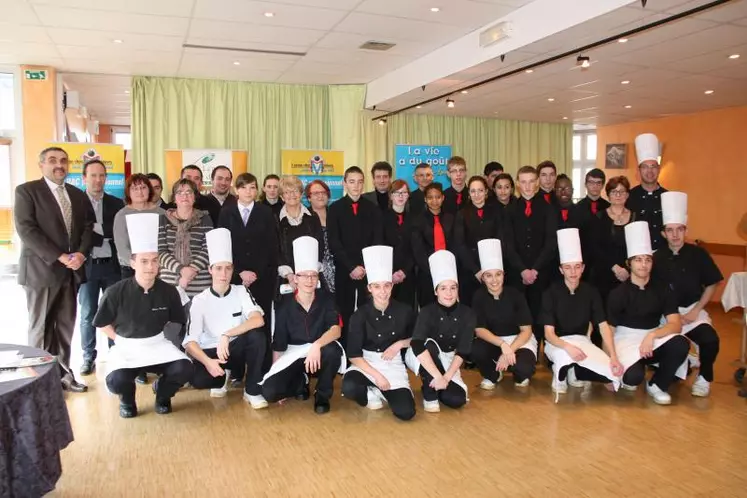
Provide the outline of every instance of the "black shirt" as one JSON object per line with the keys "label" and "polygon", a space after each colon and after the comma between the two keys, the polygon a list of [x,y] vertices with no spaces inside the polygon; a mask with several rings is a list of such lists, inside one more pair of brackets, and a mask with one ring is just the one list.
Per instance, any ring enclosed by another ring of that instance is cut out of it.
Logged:
{"label": "black shirt", "polygon": [[[610,207],[610,203],[606,200],[600,197],[595,201],[588,196],[579,201],[576,205],[589,212],[593,216],[594,216]],[[596,201],[596,210],[593,209],[593,205]]]}
{"label": "black shirt", "polygon": [[117,335],[126,338],[141,339],[155,336],[162,332],[168,322],[184,324],[187,318],[178,293],[175,287],[164,282],[160,279],[156,279],[153,287],[146,292],[133,277],[120,281],[106,289],[93,322],[94,326],[99,328],[112,325]]}
{"label": "black shirt", "polygon": [[[411,246],[411,235],[413,215],[406,211],[402,213],[397,213],[392,209],[388,209],[383,215],[384,237],[384,244],[393,247],[393,272],[401,270],[410,278],[414,265],[414,259]],[[402,216],[402,223],[398,222]]]}
{"label": "black shirt", "polygon": [[[427,209],[422,213],[413,221],[411,237],[411,246],[415,261],[419,271],[429,275],[431,270],[427,259],[435,252],[434,246],[435,242],[434,237],[434,226],[435,220],[431,210]],[[454,215],[442,211],[439,215],[439,221],[442,227],[446,244],[446,249],[458,255],[463,239],[463,225],[457,224]]]}
{"label": "black shirt", "polygon": [[275,204],[270,204],[268,200],[265,198],[259,203],[263,204],[271,209],[273,215],[274,215],[275,219],[279,218],[280,211],[284,205],[284,201],[279,198]]}
{"label": "black shirt", "polygon": [[386,211],[389,206],[389,195],[388,191],[380,192],[378,190],[374,190],[376,198],[376,202],[379,207],[382,211]]}
{"label": "black shirt", "polygon": [[444,197],[442,211],[456,215],[457,212],[465,207],[468,203],[469,196],[467,188],[465,184],[461,192],[458,192],[451,186],[443,191]]}
{"label": "black shirt", "polygon": [[629,280],[621,284],[610,293],[607,304],[607,321],[612,327],[623,326],[636,329],[653,329],[659,327],[661,318],[679,312],[674,294],[665,283],[654,280],[650,280],[643,290]]}
{"label": "black shirt", "polygon": [[409,213],[415,217],[424,212],[426,208],[424,193],[420,188],[417,188],[410,193],[408,204],[408,209]]}
{"label": "black shirt", "polygon": [[[330,249],[334,257],[336,265],[347,274],[352,271],[355,267],[363,264],[362,249],[374,245],[380,244],[383,238],[382,213],[378,206],[362,198],[355,202],[346,195],[329,206],[327,225]],[[352,204],[357,204],[357,213],[356,215]]]}
{"label": "black shirt", "polygon": [[577,204],[570,204],[566,206],[561,206],[558,202],[556,212],[557,230],[569,228],[577,228],[580,232],[586,230],[589,226],[592,218],[590,213]]}
{"label": "black shirt", "polygon": [[652,247],[654,251],[664,248],[667,244],[661,233],[663,229],[661,198],[661,194],[668,191],[659,185],[653,192],[648,192],[640,184],[630,190],[629,197],[625,207],[637,214],[637,221],[648,221]]}
{"label": "black shirt", "polygon": [[347,353],[349,358],[361,357],[364,350],[382,353],[390,346],[396,342],[411,337],[415,323],[415,315],[411,307],[391,299],[389,305],[383,313],[374,307],[373,302],[369,302],[358,308],[351,318],[347,339]]}
{"label": "black shirt", "polygon": [[547,192],[540,188],[538,194],[547,204],[552,205],[557,205],[557,198],[556,194],[554,190]]}
{"label": "black shirt", "polygon": [[656,277],[667,283],[674,292],[677,304],[681,307],[686,307],[698,302],[705,288],[723,280],[722,274],[707,251],[697,245],[685,243],[676,256],[667,246],[655,252],[653,269]]}
{"label": "black shirt", "polygon": [[531,214],[528,218],[525,214],[527,200],[521,197],[515,202],[508,205],[505,211],[507,223],[512,231],[511,244],[507,244],[507,252],[504,256],[504,260],[508,259],[511,264],[511,269],[519,273],[526,269],[534,269],[540,271],[549,267],[557,252],[557,230],[556,211],[555,207],[548,204],[539,192],[529,202],[531,206]]}
{"label": "black shirt", "polygon": [[476,328],[485,328],[495,335],[505,337],[519,334],[521,326],[528,326],[532,324],[532,317],[524,294],[512,287],[504,286],[499,298],[495,299],[484,285],[474,294],[472,307],[476,315]]}
{"label": "black shirt", "polygon": [[457,213],[455,222],[460,225],[463,232],[463,242],[460,247],[461,251],[457,256],[462,267],[472,276],[480,270],[479,256],[477,246],[479,241],[486,239],[495,238],[501,240],[504,252],[507,241],[505,236],[508,232],[504,227],[502,211],[493,205],[486,205],[482,208],[476,208],[473,204],[469,203]]}
{"label": "black shirt", "polygon": [[281,303],[276,312],[275,317],[276,322],[272,346],[273,351],[281,352],[286,350],[289,345],[301,345],[313,342],[317,340],[334,325],[340,325],[340,318],[336,309],[333,296],[323,290],[317,289],[311,306],[308,313],[292,294],[284,296]]}
{"label": "black shirt", "polygon": [[592,286],[582,281],[572,294],[564,281],[553,283],[543,294],[542,309],[539,322],[542,326],[555,326],[555,333],[558,337],[572,335],[587,335],[589,324],[599,324],[605,321],[605,315],[601,298],[598,291]]}
{"label": "black shirt", "polygon": [[443,352],[454,352],[464,359],[469,358],[475,332],[476,318],[474,312],[465,305],[458,303],[448,309],[437,303],[433,303],[420,310],[412,337],[411,346],[416,356],[425,351],[425,341],[430,338],[436,341]]}

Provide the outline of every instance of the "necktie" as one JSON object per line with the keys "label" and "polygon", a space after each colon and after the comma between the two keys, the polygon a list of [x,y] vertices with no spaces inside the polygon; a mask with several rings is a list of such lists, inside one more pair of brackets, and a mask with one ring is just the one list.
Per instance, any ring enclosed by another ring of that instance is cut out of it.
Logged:
{"label": "necktie", "polygon": [[244,207],[242,210],[242,220],[245,227],[247,224],[250,213],[250,212],[249,208]]}
{"label": "necktie", "polygon": [[484,210],[483,208],[479,208],[478,210],[477,208],[477,216],[481,219],[483,219]]}
{"label": "necktie", "polygon": [[57,194],[62,211],[65,225],[68,236],[70,238],[72,234],[72,210],[71,205],[69,200],[65,194],[65,189],[64,185],[57,186]]}
{"label": "necktie", "polygon": [[567,222],[568,218],[568,209],[561,209],[561,213],[562,219],[564,222]]}
{"label": "necktie", "polygon": [[591,201],[591,211],[593,215],[595,215],[597,214],[598,206],[598,201]]}
{"label": "necktie", "polygon": [[457,194],[456,202],[457,206],[460,206],[462,202],[462,192],[458,193]]}
{"label": "necktie", "polygon": [[354,216],[357,216],[358,212],[358,202],[353,202],[352,204],[352,208]]}
{"label": "necktie", "polygon": [[434,247],[434,251],[445,250],[446,248],[446,244],[444,232],[438,215],[434,215],[434,226],[433,231]]}
{"label": "necktie", "polygon": [[551,194],[549,193],[544,193],[544,198],[547,203],[550,204],[551,200]]}
{"label": "necktie", "polygon": [[530,217],[532,213],[531,202],[530,200],[526,200],[525,198],[525,208],[524,213],[526,217]]}
{"label": "necktie", "polygon": [[402,214],[398,214],[398,226],[402,226],[403,224],[404,219],[404,215]]}

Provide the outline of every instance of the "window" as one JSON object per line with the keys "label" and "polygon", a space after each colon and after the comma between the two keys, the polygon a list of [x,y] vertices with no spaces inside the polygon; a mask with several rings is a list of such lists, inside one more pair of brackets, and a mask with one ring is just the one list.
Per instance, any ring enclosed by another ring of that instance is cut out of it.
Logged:
{"label": "window", "polygon": [[594,130],[587,130],[574,132],[572,144],[572,156],[573,162],[572,179],[574,190],[574,201],[578,201],[586,196],[585,181],[584,183],[586,173],[596,167],[597,145],[597,136]]}
{"label": "window", "polygon": [[114,131],[114,143],[118,145],[122,145],[125,150],[131,150],[132,146],[132,141],[131,132],[124,132]]}
{"label": "window", "polygon": [[0,134],[1,136],[3,131],[15,130],[15,113],[14,90],[14,74],[0,73]]}
{"label": "window", "polygon": [[11,180],[11,158],[10,154],[11,150],[11,144],[10,140],[0,138],[0,207],[8,207],[12,206],[11,197],[11,189],[12,185]]}

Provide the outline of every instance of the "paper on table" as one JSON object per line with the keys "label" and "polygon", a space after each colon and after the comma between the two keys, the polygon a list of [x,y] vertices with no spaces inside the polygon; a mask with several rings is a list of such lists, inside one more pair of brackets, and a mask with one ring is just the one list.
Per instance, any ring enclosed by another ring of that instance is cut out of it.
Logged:
{"label": "paper on table", "polygon": [[23,357],[16,349],[11,351],[4,351],[0,352],[0,368],[4,367],[8,367],[17,366]]}
{"label": "paper on table", "polygon": [[20,380],[30,378],[38,376],[36,372],[33,368],[26,367],[28,368],[22,368],[6,371],[0,371],[0,382],[8,382],[16,380]]}

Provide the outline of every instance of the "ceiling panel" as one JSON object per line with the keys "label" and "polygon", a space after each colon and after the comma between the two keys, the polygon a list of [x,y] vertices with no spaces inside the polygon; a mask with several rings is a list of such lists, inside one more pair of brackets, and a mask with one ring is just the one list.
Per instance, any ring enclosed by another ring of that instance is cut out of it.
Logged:
{"label": "ceiling panel", "polygon": [[262,43],[270,45],[275,44],[280,44],[297,47],[308,48],[325,35],[325,31],[308,29],[271,26],[257,26],[240,23],[196,19],[191,22],[188,41],[192,43],[192,38],[208,38],[218,40],[224,40],[223,44],[229,46],[231,41]]}
{"label": "ceiling panel", "polygon": [[376,40],[385,41],[390,37],[416,41],[440,41],[442,45],[448,43],[471,30],[467,29],[418,20],[405,19],[401,18],[360,13],[352,13],[341,22],[335,29],[336,31],[368,35]]}
{"label": "ceiling panel", "polygon": [[355,11],[387,16],[388,15],[412,20],[466,27],[472,29],[476,29],[485,25],[489,20],[498,19],[512,12],[514,8],[505,4],[491,3],[483,3],[467,0],[451,0],[447,2],[438,2],[439,12],[431,12],[430,8],[436,6],[433,0],[409,0],[405,2],[398,0],[365,0],[357,7]]}
{"label": "ceiling panel", "polygon": [[[296,5],[255,1],[217,0],[196,0],[194,18],[242,22],[267,26],[275,26],[305,28],[312,27],[318,30],[330,30],[347,15],[347,11],[322,8],[305,7]],[[274,14],[272,18],[265,17],[266,11]]]}
{"label": "ceiling panel", "polygon": [[28,0],[32,5],[72,8],[87,10],[98,10],[110,12],[143,14],[167,16],[189,17],[193,2],[186,0],[71,0]]}
{"label": "ceiling panel", "polygon": [[[182,52],[183,36],[166,36],[146,34],[135,34],[131,33],[93,30],[86,30],[82,33],[80,29],[62,28],[46,28],[46,31],[53,42],[60,45],[78,46],[102,48],[114,51],[121,50],[169,51]],[[113,40],[122,40],[122,44],[116,44]]]}
{"label": "ceiling panel", "polygon": [[46,26],[66,28],[75,28],[82,30],[94,27],[98,30],[107,30],[125,32],[152,34],[171,36],[182,36],[186,34],[189,22],[189,18],[170,17],[147,15],[119,13],[113,14],[109,12],[97,10],[68,9],[43,5],[34,7],[42,23]]}
{"label": "ceiling panel", "polygon": [[44,27],[38,26],[27,26],[2,22],[0,24],[0,42],[6,41],[11,42],[52,43]]}
{"label": "ceiling panel", "polygon": [[2,20],[4,23],[25,25],[38,25],[39,21],[32,7],[24,0],[0,0],[0,12],[2,12]]}

